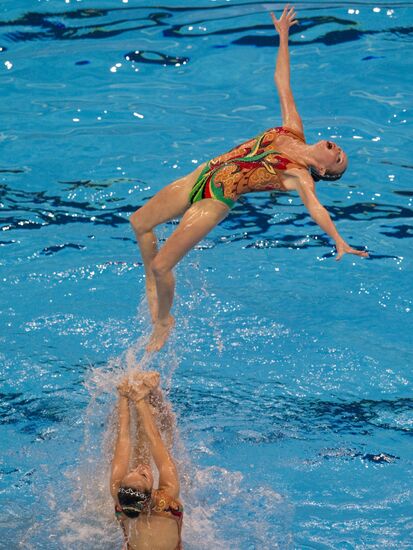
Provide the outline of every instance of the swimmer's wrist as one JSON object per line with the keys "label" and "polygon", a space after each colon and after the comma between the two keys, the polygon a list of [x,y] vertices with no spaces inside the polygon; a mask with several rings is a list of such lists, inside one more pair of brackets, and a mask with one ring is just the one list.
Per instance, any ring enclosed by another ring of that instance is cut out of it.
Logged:
{"label": "swimmer's wrist", "polygon": [[127,396],[123,394],[119,394],[118,400],[119,404],[124,404],[128,401],[128,397]]}
{"label": "swimmer's wrist", "polygon": [[128,398],[128,397],[122,394],[120,394],[118,400],[119,407],[121,407],[122,409],[126,409],[124,408],[127,407],[129,399]]}
{"label": "swimmer's wrist", "polygon": [[142,410],[142,408],[145,408],[145,398],[139,397],[137,397],[133,399],[133,401],[137,410]]}

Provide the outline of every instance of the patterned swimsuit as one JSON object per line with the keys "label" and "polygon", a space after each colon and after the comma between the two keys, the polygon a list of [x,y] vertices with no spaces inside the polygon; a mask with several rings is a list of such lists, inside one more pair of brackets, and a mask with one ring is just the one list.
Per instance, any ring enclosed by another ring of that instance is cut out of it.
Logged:
{"label": "patterned swimsuit", "polygon": [[234,148],[227,153],[213,159],[208,162],[192,188],[190,195],[190,204],[206,198],[213,198],[219,200],[232,209],[240,195],[250,192],[273,190],[287,191],[282,182],[281,172],[295,167],[302,168],[306,166],[290,158],[277,147],[278,136],[287,135],[305,143],[303,135],[286,127],[276,127],[268,130],[256,137]]}

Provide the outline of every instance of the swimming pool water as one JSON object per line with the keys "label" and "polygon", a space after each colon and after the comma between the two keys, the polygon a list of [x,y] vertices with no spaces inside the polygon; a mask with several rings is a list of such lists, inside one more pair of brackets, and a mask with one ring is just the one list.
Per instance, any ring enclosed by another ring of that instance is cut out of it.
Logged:
{"label": "swimming pool water", "polygon": [[[184,539],[186,549],[407,549],[412,547],[412,292],[412,39],[413,17],[409,2],[297,2],[300,23],[291,35],[292,81],[308,140],[335,139],[349,152],[350,166],[342,181],[318,184],[318,193],[341,233],[352,245],[369,247],[369,260],[346,256],[335,263],[332,244],[311,220],[295,194],[255,194],[241,199],[231,214],[177,268],[176,329],[166,348],[142,365],[160,370],[180,422],[177,454],[183,479],[183,496],[186,507]],[[1,108],[0,225],[1,493],[1,548],[110,549],[120,547],[121,537],[113,520],[106,479],[113,427],[114,386],[122,371],[140,364],[150,323],[145,309],[143,268],[128,222],[128,216],[164,185],[194,169],[200,163],[281,121],[273,80],[276,42],[268,12],[275,4],[238,1],[31,1],[5,2],[0,7]],[[165,239],[177,224],[170,222],[159,234]]]}

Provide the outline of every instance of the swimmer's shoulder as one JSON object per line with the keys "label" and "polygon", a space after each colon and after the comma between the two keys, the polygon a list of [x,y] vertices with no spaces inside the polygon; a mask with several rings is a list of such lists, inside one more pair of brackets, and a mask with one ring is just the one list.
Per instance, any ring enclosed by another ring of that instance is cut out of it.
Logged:
{"label": "swimmer's shoulder", "polygon": [[283,180],[283,184],[287,191],[298,191],[303,185],[312,191],[314,191],[315,187],[314,181],[309,172],[307,167],[303,166],[295,166],[283,172],[282,176]]}

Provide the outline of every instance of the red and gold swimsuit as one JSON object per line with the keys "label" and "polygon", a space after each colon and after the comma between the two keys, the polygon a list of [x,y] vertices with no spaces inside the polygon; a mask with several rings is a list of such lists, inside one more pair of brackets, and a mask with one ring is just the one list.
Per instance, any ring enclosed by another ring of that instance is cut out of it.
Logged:
{"label": "red and gold swimsuit", "polygon": [[306,165],[289,158],[286,154],[279,150],[279,136],[286,135],[305,143],[303,135],[286,127],[276,127],[268,130],[256,137],[209,161],[195,183],[190,194],[190,202],[194,203],[205,198],[214,198],[223,202],[231,209],[240,195],[250,192],[273,190],[287,191],[282,181],[281,172],[296,167],[302,168]]}

